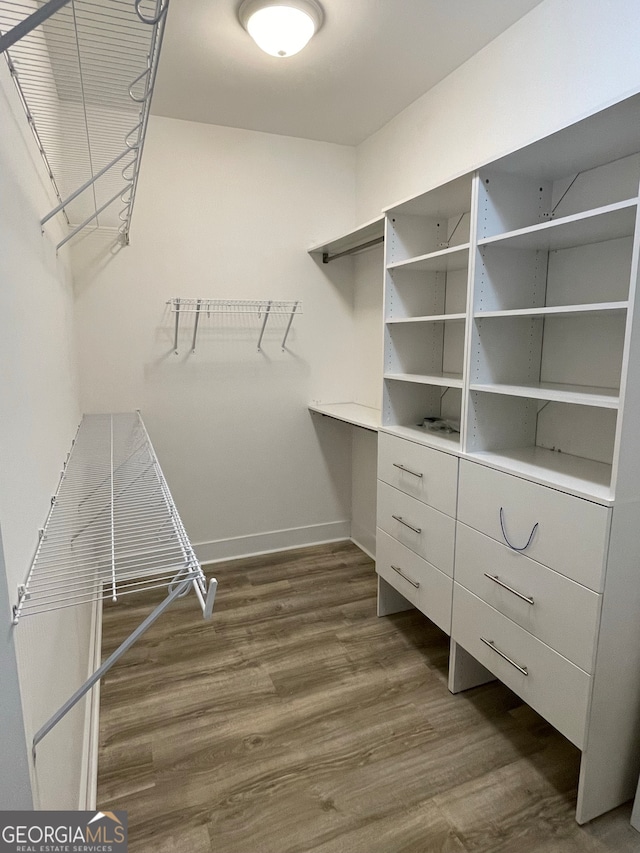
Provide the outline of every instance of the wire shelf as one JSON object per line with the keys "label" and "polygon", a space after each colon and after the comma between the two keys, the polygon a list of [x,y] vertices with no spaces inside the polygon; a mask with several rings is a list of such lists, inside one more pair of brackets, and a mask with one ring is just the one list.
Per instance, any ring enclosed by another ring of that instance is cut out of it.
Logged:
{"label": "wire shelf", "polygon": [[289,316],[281,346],[282,350],[285,350],[294,315],[303,313],[301,301],[253,300],[235,300],[172,298],[166,302],[170,309],[171,313],[175,314],[174,333],[174,353],[178,354],[179,329],[181,315],[195,315],[191,351],[195,352],[200,317],[204,315],[253,315],[262,320],[257,346],[260,352],[266,326],[270,317],[280,315]]}
{"label": "wire shelf", "polygon": [[63,5],[52,14],[46,8],[52,4],[60,6],[59,0],[0,0],[0,31],[9,41],[12,33],[27,25],[33,14],[51,15],[3,50],[60,205],[43,218],[42,224],[62,212],[72,229],[57,248],[93,221],[96,227],[117,228],[124,243],[128,240],[143,145],[169,0],[61,0]]}
{"label": "wire shelf", "polygon": [[139,412],[113,415],[90,415],[83,418],[59,483],[25,583],[19,590],[18,601],[14,608],[14,625],[22,617],[104,599],[117,600],[123,596],[146,590],[167,587],[190,580],[202,605],[207,594],[206,580],[181,521]]}
{"label": "wire shelf", "polygon": [[282,314],[289,315],[293,312],[302,314],[302,307],[300,301],[248,300],[218,300],[173,298],[166,303],[171,306],[171,312],[198,313],[196,312],[231,314],[256,314],[260,316],[268,309],[271,314]]}

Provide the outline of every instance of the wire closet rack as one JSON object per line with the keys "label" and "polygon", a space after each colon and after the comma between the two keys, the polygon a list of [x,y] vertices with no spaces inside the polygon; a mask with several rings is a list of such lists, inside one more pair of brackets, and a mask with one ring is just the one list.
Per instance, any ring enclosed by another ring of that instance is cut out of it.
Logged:
{"label": "wire closet rack", "polygon": [[41,219],[42,228],[54,216],[63,215],[70,230],[57,245],[58,249],[91,223],[97,227],[117,229],[122,244],[128,243],[142,153],[168,8],[167,0],[0,0],[0,52],[6,60],[59,203]]}
{"label": "wire closet rack", "polygon": [[289,317],[281,345],[284,351],[295,314],[302,314],[302,303],[298,301],[198,299],[190,298],[171,298],[167,303],[170,307],[170,311],[175,314],[174,329],[174,352],[178,355],[178,339],[181,316],[194,315],[193,332],[191,351],[195,353],[200,319],[202,315],[231,315],[236,314],[257,316],[261,321],[261,326],[257,346],[258,351],[260,351],[265,330],[270,317],[284,315]]}
{"label": "wire closet rack", "polygon": [[33,558],[25,583],[18,588],[18,599],[13,609],[13,622],[16,626],[20,619],[53,610],[104,600],[118,601],[123,596],[164,587],[168,594],[146,619],[37,733],[33,743],[34,747],[166,609],[178,598],[194,590],[206,619],[211,618],[217,585],[214,578],[208,584],[179,516],[142,419],[138,412],[113,415],[88,415],[83,418],[66,462]]}

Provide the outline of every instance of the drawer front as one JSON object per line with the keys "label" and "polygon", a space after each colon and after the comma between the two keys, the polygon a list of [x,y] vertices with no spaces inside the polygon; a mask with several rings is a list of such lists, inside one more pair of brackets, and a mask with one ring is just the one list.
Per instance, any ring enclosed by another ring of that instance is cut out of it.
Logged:
{"label": "drawer front", "polygon": [[456,534],[455,574],[456,581],[587,672],[592,672],[599,619],[601,596],[459,522]]}
{"label": "drawer front", "polygon": [[[454,582],[452,638],[546,719],[579,748],[583,748],[591,679],[589,675],[458,584]],[[520,671],[518,666],[523,668],[527,674]],[[489,646],[483,639],[494,645]]]}
{"label": "drawer front", "polygon": [[451,630],[452,594],[453,583],[452,579],[378,528],[376,543],[376,572],[438,626],[450,636]]}
{"label": "drawer front", "polygon": [[458,517],[460,521],[500,542],[505,543],[505,534],[512,546],[523,549],[527,556],[598,592],[602,592],[604,569],[608,539],[610,512],[607,508],[590,502],[463,459],[460,466],[460,482],[458,508]]}
{"label": "drawer front", "polygon": [[404,545],[448,575],[453,576],[455,524],[454,519],[378,480],[377,505],[377,518],[379,527]]}
{"label": "drawer front", "polygon": [[379,433],[378,442],[378,477],[386,483],[427,504],[453,517],[456,512],[458,461],[457,457],[384,433]]}

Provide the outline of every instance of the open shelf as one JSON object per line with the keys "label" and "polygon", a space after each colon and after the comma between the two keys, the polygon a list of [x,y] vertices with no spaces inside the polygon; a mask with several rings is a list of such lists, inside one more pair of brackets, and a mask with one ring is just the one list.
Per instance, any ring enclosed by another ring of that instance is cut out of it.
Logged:
{"label": "open shelf", "polygon": [[442,376],[426,377],[410,375],[385,376],[382,414],[383,428],[393,431],[397,435],[419,441],[434,447],[450,450],[460,451],[460,431],[450,433],[428,430],[423,426],[425,418],[439,418],[459,426],[461,422],[462,402],[462,379],[458,376]]}
{"label": "open shelf", "polygon": [[583,498],[607,505],[614,501],[610,486],[612,465],[538,447],[526,447],[506,450],[500,452],[490,451],[471,453],[469,457],[502,471],[519,475],[538,483],[558,488]]}
{"label": "open shelf", "polygon": [[609,205],[576,214],[503,233],[479,239],[477,245],[484,246],[499,243],[513,248],[555,250],[586,244],[602,242],[632,235],[634,228],[638,198],[632,198]]}
{"label": "open shelf", "polygon": [[456,313],[454,314],[445,314],[398,318],[399,319],[390,318],[386,320],[387,324],[432,323],[462,321],[466,320],[466,313]]}
{"label": "open shelf", "polygon": [[405,265],[424,271],[446,271],[465,267],[469,249],[471,213],[471,175],[466,175],[427,193],[393,207],[387,210],[387,244],[386,261],[388,270]]}
{"label": "open shelf", "polygon": [[471,383],[470,390],[550,401],[561,402],[604,408],[616,409],[619,405],[619,391],[615,389],[591,387],[560,383],[539,382],[517,385]]}
{"label": "open shelf", "polygon": [[534,476],[528,470],[517,468],[523,461],[541,468],[534,477],[541,482],[544,470],[544,482],[576,492],[576,484],[569,486],[566,476],[585,480],[581,488],[599,499],[609,499],[618,413],[615,407],[608,405],[605,397],[602,403],[587,396],[589,389],[582,389],[582,396],[572,396],[566,388],[555,398],[553,389],[505,389],[472,387],[469,394],[467,413],[467,452],[511,461],[508,469],[526,476]]}
{"label": "open shelf", "polygon": [[471,360],[469,381],[471,389],[550,400],[554,400],[612,408],[617,408],[621,380],[626,322],[626,311],[608,311],[537,314],[478,315],[474,318],[470,352]]}
{"label": "open shelf", "polygon": [[350,402],[328,404],[311,403],[307,406],[309,410],[331,418],[363,428],[374,431],[379,429],[381,422],[381,414],[379,410],[356,403]]}
{"label": "open shelf", "polygon": [[400,269],[412,269],[417,271],[446,272],[467,269],[470,244],[466,243],[440,250],[387,265],[389,270]]}
{"label": "open shelf", "polygon": [[405,373],[385,373],[384,378],[388,380],[453,388],[463,388],[462,374],[445,373],[424,375]]}
{"label": "open shelf", "polygon": [[628,308],[628,301],[595,303],[561,306],[547,306],[543,307],[492,311],[476,311],[475,316],[480,317],[551,317],[573,317],[588,314],[592,316],[605,316],[613,314],[624,314]]}
{"label": "open shelf", "polygon": [[439,449],[446,452],[460,454],[460,437],[459,433],[431,432],[417,425],[413,426],[407,425],[396,425],[383,428],[385,432],[388,432],[399,437],[424,444],[435,449]]}

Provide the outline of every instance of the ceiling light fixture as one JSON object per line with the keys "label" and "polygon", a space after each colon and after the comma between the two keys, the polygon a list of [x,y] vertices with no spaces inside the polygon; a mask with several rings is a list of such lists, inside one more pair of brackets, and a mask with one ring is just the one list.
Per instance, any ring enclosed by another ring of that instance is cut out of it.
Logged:
{"label": "ceiling light fixture", "polygon": [[238,12],[240,22],[261,49],[272,56],[281,57],[291,56],[301,51],[323,23],[323,10],[316,0],[243,0]]}

